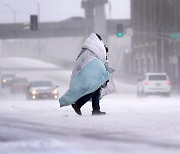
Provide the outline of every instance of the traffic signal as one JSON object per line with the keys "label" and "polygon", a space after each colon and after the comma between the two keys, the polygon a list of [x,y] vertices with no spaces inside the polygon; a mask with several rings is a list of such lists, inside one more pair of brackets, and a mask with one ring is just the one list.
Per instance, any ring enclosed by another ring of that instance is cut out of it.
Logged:
{"label": "traffic signal", "polygon": [[30,29],[33,30],[38,30],[38,16],[36,15],[31,15],[30,18]]}
{"label": "traffic signal", "polygon": [[123,37],[123,24],[118,24],[117,23],[116,28],[117,37]]}

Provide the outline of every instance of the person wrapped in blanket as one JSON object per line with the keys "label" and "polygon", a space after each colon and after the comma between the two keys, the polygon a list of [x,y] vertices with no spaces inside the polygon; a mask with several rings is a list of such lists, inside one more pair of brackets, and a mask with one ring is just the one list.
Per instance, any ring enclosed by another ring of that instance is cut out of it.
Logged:
{"label": "person wrapped in blanket", "polygon": [[85,41],[82,47],[82,49],[76,60],[75,65],[72,72],[70,84],[69,88],[65,94],[59,98],[60,107],[71,105],[74,110],[78,115],[82,115],[81,110],[82,106],[87,102],[90,100],[92,101],[92,115],[104,115],[107,113],[100,110],[100,100],[103,96],[111,93],[116,91],[116,89],[112,79],[111,75],[114,70],[108,66],[107,55],[108,49],[104,44],[102,40],[100,35],[95,33],[92,33]]}

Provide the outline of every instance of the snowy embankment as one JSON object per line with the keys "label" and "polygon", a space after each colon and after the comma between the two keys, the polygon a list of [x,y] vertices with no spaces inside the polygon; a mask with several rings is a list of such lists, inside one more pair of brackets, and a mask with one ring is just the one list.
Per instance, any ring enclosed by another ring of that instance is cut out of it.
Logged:
{"label": "snowy embankment", "polygon": [[[139,99],[136,97],[135,92],[136,87],[118,82],[116,81],[118,92],[104,97],[101,101],[101,110],[106,111],[108,115],[102,116],[91,116],[91,104],[89,101],[82,109],[83,116],[77,116],[70,106],[61,108],[59,106],[58,101],[52,101],[48,100],[42,101],[26,101],[24,97],[7,94],[2,98],[0,100],[0,153],[5,154],[59,154],[72,154],[76,153],[81,154],[97,154],[101,153],[106,154],[180,154],[180,109],[179,96],[175,96],[171,98],[150,97]],[[38,79],[47,80],[52,80],[59,85],[59,87],[61,94],[67,90],[70,78],[71,72],[72,71],[60,69],[61,70],[47,71],[16,71],[18,75],[26,76],[33,80]],[[18,65],[25,66],[27,60],[19,59],[13,65]],[[44,63],[43,67],[53,66],[50,64]],[[8,66],[11,66],[11,62],[6,59]],[[38,60],[37,63],[31,66],[38,66]],[[5,64],[2,60],[1,65]]]}

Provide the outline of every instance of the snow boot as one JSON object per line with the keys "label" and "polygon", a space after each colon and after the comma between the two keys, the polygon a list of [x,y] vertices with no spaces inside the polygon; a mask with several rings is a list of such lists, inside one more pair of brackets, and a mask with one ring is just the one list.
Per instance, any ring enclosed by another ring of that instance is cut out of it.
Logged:
{"label": "snow boot", "polygon": [[105,115],[106,113],[107,112],[103,112],[98,110],[93,110],[92,113],[92,115]]}
{"label": "snow boot", "polygon": [[76,104],[72,104],[72,107],[77,114],[81,116],[82,114],[80,109]]}

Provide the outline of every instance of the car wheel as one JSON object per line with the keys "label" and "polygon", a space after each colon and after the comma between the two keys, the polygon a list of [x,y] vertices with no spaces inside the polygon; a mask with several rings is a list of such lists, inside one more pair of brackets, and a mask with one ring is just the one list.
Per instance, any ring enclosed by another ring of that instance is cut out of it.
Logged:
{"label": "car wheel", "polygon": [[11,94],[15,94],[15,93],[14,89],[11,89]]}
{"label": "car wheel", "polygon": [[142,91],[137,90],[137,97],[141,98],[144,97],[144,92]]}
{"label": "car wheel", "polygon": [[141,92],[139,87],[137,87],[137,97],[140,98],[141,96]]}
{"label": "car wheel", "polygon": [[146,94],[143,90],[141,93],[141,97],[146,97],[147,96],[147,92]]}
{"label": "car wheel", "polygon": [[171,93],[169,92],[167,93],[165,93],[164,96],[166,97],[170,97],[171,95]]}
{"label": "car wheel", "polygon": [[30,96],[26,94],[26,100],[31,100]]}
{"label": "car wheel", "polygon": [[141,93],[138,89],[137,91],[137,97],[140,98],[141,97]]}

